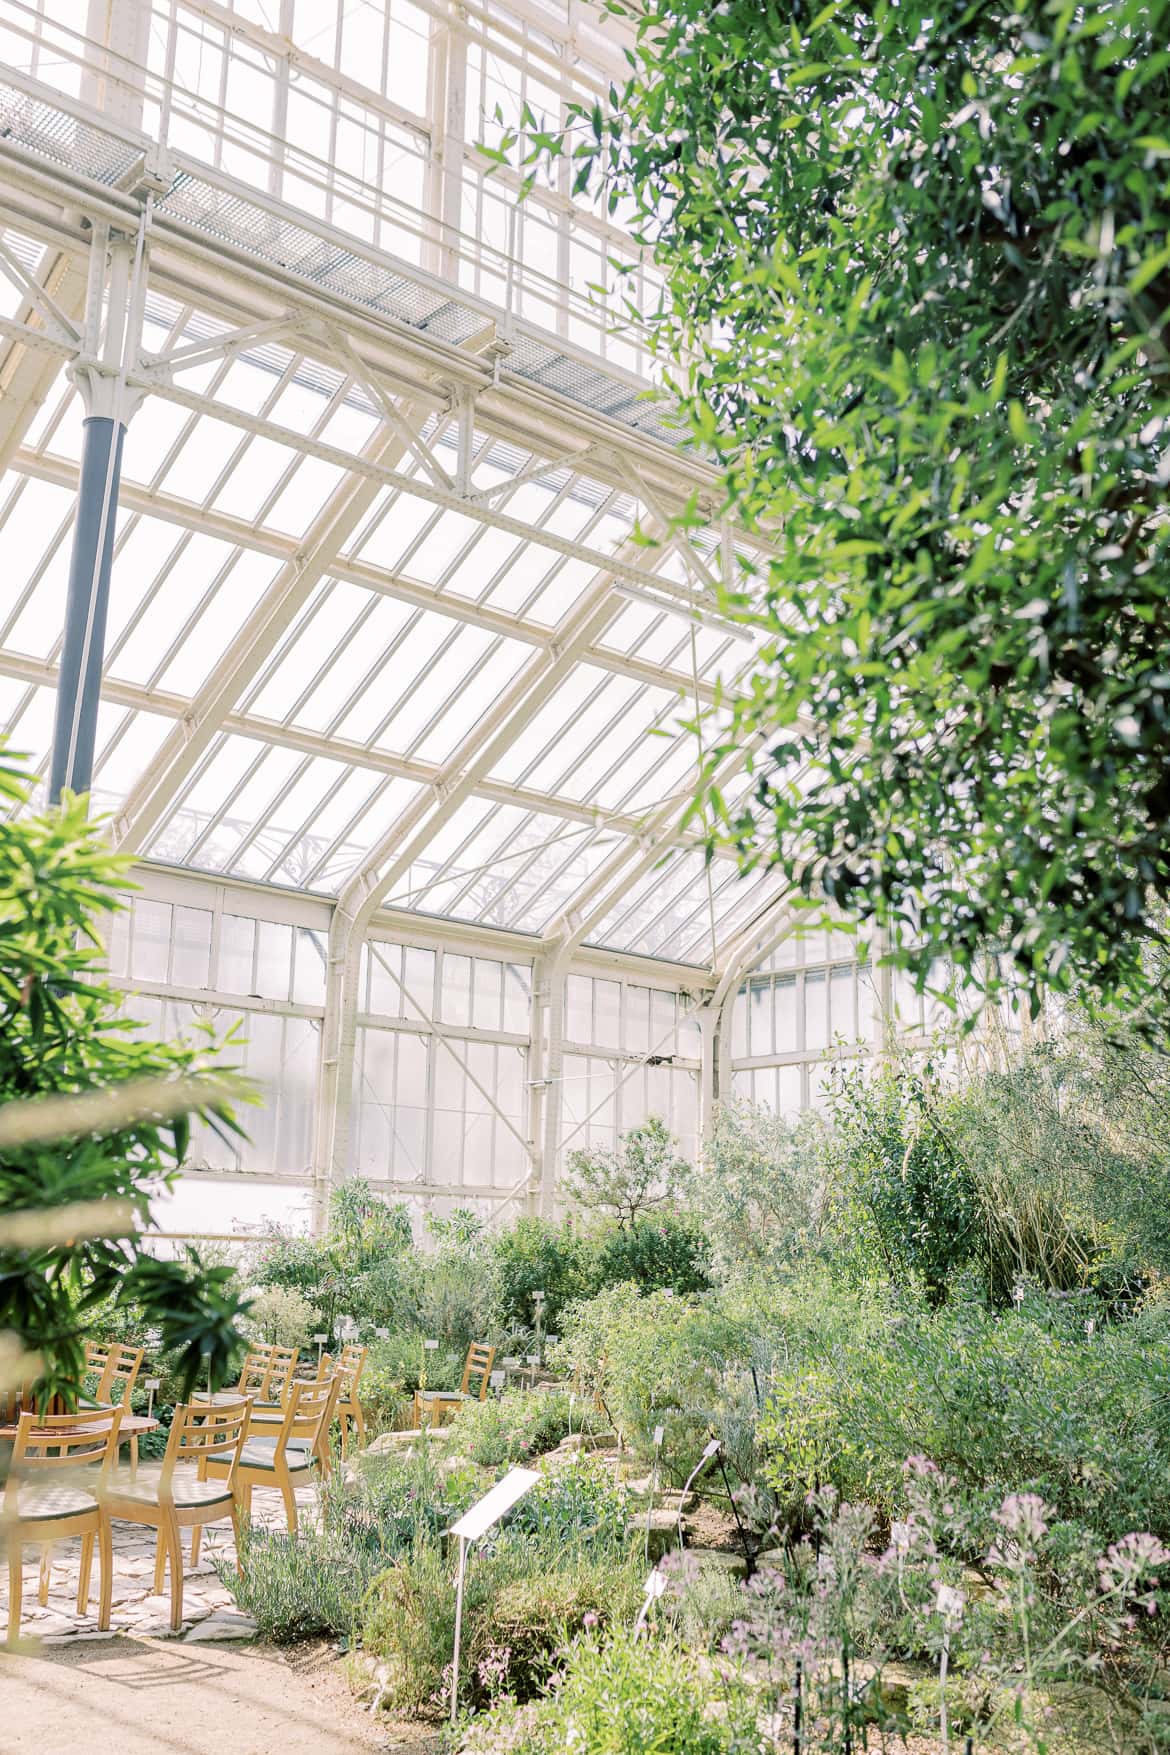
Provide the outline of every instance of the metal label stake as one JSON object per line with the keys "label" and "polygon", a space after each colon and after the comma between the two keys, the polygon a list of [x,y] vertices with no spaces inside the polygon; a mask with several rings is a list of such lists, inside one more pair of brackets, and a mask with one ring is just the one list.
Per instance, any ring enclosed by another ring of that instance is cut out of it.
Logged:
{"label": "metal label stake", "polygon": [[457,1721],[459,1673],[464,1586],[468,1543],[482,1538],[541,1478],[537,1471],[514,1468],[481,1499],[452,1525],[448,1533],[459,1539],[459,1556],[456,1580],[456,1609],[451,1684],[450,1721],[453,1726]]}

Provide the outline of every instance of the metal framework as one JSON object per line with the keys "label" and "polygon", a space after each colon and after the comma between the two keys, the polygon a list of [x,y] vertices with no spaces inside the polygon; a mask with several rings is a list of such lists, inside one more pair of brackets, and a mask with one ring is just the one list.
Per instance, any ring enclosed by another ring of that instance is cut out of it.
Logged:
{"label": "metal framework", "polygon": [[[507,123],[606,91],[622,48],[581,0],[391,0],[357,9],[326,0],[221,5],[209,0],[89,0],[0,0],[0,526],[9,583],[0,606],[0,729],[35,756],[51,790],[87,787],[143,875],[130,938],[155,906],[207,940],[182,979],[127,952],[120,977],[172,1028],[199,1010],[246,1018],[273,1057],[274,1133],[249,1175],[311,1190],[319,1214],[331,1183],[359,1165],[378,1181],[422,1196],[553,1209],[560,1154],[661,1099],[695,1137],[732,1070],[722,1023],[745,971],[786,916],[777,880],[706,859],[687,817],[700,752],[687,720],[718,721],[718,690],[752,662],[754,636],[719,615],[717,584],[738,581],[766,546],[719,523],[719,482],[656,390],[649,334],[628,313],[630,284],[651,301],[654,277],[613,220],[572,199],[564,166],[520,203],[514,174],[479,153],[498,106]],[[255,972],[265,924],[308,936],[283,994],[222,980],[222,921],[252,921]],[[585,980],[624,1021],[603,1043],[573,1035]],[[466,964],[481,1022],[444,1014]],[[723,792],[747,785],[750,750],[724,761]],[[407,956],[434,958],[429,998],[406,975]],[[698,502],[707,527],[680,531],[676,515]],[[210,1163],[204,1175],[239,1176],[240,1165]]]}

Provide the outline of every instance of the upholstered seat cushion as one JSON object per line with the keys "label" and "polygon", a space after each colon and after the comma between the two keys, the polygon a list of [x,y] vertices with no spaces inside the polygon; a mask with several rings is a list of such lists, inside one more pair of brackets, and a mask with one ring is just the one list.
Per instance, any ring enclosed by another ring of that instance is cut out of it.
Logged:
{"label": "upholstered seat cushion", "polygon": [[[248,1438],[241,1452],[240,1461],[243,1466],[255,1469],[274,1469],[277,1446],[277,1438]],[[312,1442],[306,1438],[291,1438],[285,1448],[285,1460],[290,1471],[303,1471],[312,1465]]]}
{"label": "upholstered seat cushion", "polygon": [[[175,1506],[180,1509],[190,1509],[221,1503],[226,1506],[231,1501],[231,1491],[224,1479],[200,1481],[191,1469],[178,1469],[173,1478],[173,1496]],[[158,1504],[158,1482],[119,1476],[110,1486],[110,1507],[112,1515],[118,1516],[118,1502]]]}
{"label": "upholstered seat cushion", "polygon": [[20,1520],[36,1521],[67,1517],[96,1510],[96,1501],[93,1495],[82,1490],[63,1486],[37,1486],[20,1489],[17,1496],[17,1515]]}

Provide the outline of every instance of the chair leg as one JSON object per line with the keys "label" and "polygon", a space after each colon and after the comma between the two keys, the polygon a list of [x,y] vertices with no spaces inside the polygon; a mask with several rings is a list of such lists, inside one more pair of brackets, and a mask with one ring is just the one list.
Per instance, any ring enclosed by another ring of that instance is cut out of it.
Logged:
{"label": "chair leg", "polygon": [[348,1452],[348,1418],[346,1409],[339,1409],[338,1414],[340,1429],[340,1452],[342,1460],[346,1459]]}
{"label": "chair leg", "polygon": [[52,1543],[46,1543],[42,1545],[38,1586],[38,1601],[41,1607],[47,1606],[52,1570]]}
{"label": "chair leg", "polygon": [[77,1612],[84,1616],[88,1611],[89,1593],[95,1537],[93,1533],[87,1533],[82,1537],[77,1599]]}
{"label": "chair leg", "polygon": [[181,1534],[176,1521],[169,1519],[166,1525],[168,1550],[170,1554],[171,1574],[171,1612],[170,1623],[172,1631],[177,1632],[181,1626],[184,1586],[184,1574],[181,1541]]}
{"label": "chair leg", "polygon": [[108,1631],[111,1619],[114,1564],[112,1538],[112,1522],[109,1516],[103,1513],[99,1519],[98,1543],[100,1570],[100,1586],[98,1631]]}
{"label": "chair leg", "polygon": [[157,1529],[156,1542],[156,1554],[153,1595],[157,1596],[161,1595],[164,1587],[167,1558],[167,1541],[164,1528],[160,1524]]}
{"label": "chair leg", "polygon": [[18,1643],[22,1608],[22,1544],[17,1530],[10,1530],[8,1540],[9,1603],[8,1644],[13,1647]]}
{"label": "chair leg", "polygon": [[355,1422],[358,1450],[364,1450],[366,1446],[366,1425],[360,1401],[355,1395],[351,1407]]}
{"label": "chair leg", "polygon": [[130,1462],[130,1473],[131,1479],[136,1478],[139,1460],[139,1449],[138,1434],[133,1434],[129,1440]]}
{"label": "chair leg", "polygon": [[196,1524],[191,1530],[190,1557],[190,1564],[193,1570],[198,1565],[201,1543],[202,1525]]}
{"label": "chair leg", "polygon": [[237,1571],[242,1575],[244,1570],[243,1551],[243,1520],[240,1507],[234,1498],[231,1507],[231,1512]]}
{"label": "chair leg", "polygon": [[288,1531],[290,1536],[296,1534],[298,1518],[295,1490],[290,1478],[285,1476],[279,1483],[285,1506]]}

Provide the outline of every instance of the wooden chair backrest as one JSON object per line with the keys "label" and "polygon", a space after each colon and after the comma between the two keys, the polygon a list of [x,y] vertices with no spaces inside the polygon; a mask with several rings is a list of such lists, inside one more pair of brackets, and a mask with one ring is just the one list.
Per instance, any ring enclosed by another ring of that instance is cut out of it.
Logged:
{"label": "wooden chair backrest", "polygon": [[270,1349],[270,1363],[261,1398],[273,1402],[283,1402],[299,1356],[299,1349],[273,1345]]}
{"label": "wooden chair backrest", "polygon": [[[61,1415],[39,1414],[29,1409],[20,1414],[5,1486],[5,1509],[15,1514],[17,1493],[21,1483],[43,1472],[85,1468],[86,1484],[99,1491],[117,1454],[119,1430],[124,1413],[121,1406],[81,1410]],[[96,1483],[90,1470],[98,1464]]]}
{"label": "wooden chair backrest", "polygon": [[336,1368],[341,1380],[340,1399],[346,1401],[356,1394],[367,1359],[368,1349],[355,1343],[351,1343],[344,1346],[338,1358]]}
{"label": "wooden chair backrest", "polygon": [[322,1430],[327,1431],[332,1422],[340,1384],[340,1377],[336,1373],[326,1380],[295,1381],[290,1388],[277,1444],[278,1451],[282,1450],[290,1438],[309,1438],[313,1447],[317,1446]]}
{"label": "wooden chair backrest", "polygon": [[270,1373],[272,1362],[272,1347],[261,1344],[250,1347],[243,1362],[236,1388],[243,1395],[261,1395]]}
{"label": "wooden chair backrest", "polygon": [[211,1460],[229,1463],[228,1482],[232,1479],[246,1430],[250,1407],[250,1400],[242,1397],[238,1400],[211,1405],[195,1403],[178,1405],[175,1410],[159,1481],[159,1499],[164,1500],[173,1497],[173,1474],[179,1462],[192,1462],[200,1466]]}
{"label": "wooden chair backrest", "polygon": [[97,1374],[98,1381],[93,1400],[105,1404],[117,1404],[130,1411],[132,1393],[144,1359],[144,1349],[121,1343],[90,1342],[86,1344],[86,1369]]}
{"label": "wooden chair backrest", "polygon": [[473,1343],[468,1349],[461,1385],[461,1393],[465,1396],[469,1396],[471,1379],[479,1377],[479,1386],[476,1393],[479,1400],[483,1402],[486,1398],[490,1375],[496,1351],[495,1347],[482,1343]]}

